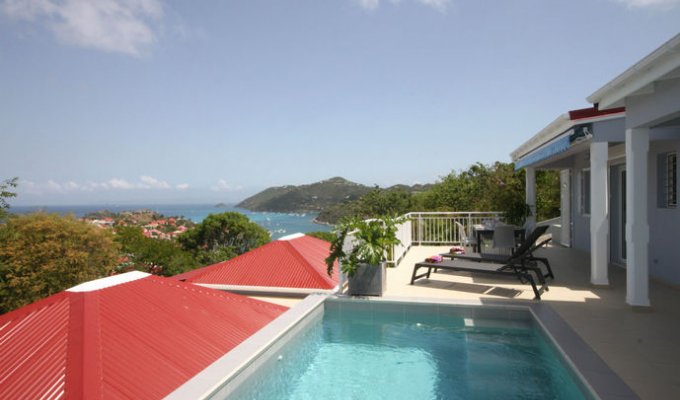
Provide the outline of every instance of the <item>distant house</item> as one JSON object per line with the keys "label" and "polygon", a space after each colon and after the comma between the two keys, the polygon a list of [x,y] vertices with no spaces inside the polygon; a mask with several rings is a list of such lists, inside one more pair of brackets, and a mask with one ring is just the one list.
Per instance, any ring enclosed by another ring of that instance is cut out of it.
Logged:
{"label": "distant house", "polygon": [[203,370],[285,311],[285,307],[135,271],[85,283],[11,312],[0,316],[0,397],[10,399],[66,398],[77,399],[123,398],[134,399],[162,398]]}
{"label": "distant house", "polygon": [[106,218],[102,219],[97,219],[87,220],[89,223],[101,228],[109,228],[113,227],[114,223],[113,219],[109,218]]}
{"label": "distant house", "polygon": [[325,260],[330,254],[330,243],[320,239],[302,234],[294,234],[276,240],[232,259],[175,276],[176,279],[212,288],[231,291],[244,294],[287,297],[301,297],[314,293],[334,291],[338,285],[337,267],[331,276],[328,275]]}
{"label": "distant house", "polygon": [[535,207],[535,169],[559,169],[561,176],[561,232],[558,239],[564,245],[591,252],[591,284],[608,286],[608,269],[610,264],[626,268],[627,284],[626,302],[633,306],[650,306],[648,281],[651,276],[676,285],[680,284],[680,250],[677,243],[680,232],[680,210],[678,206],[678,171],[677,156],[680,151],[680,33],[587,98],[594,108],[573,111],[560,117],[513,152],[511,156],[517,168],[525,168],[527,173],[527,203]]}

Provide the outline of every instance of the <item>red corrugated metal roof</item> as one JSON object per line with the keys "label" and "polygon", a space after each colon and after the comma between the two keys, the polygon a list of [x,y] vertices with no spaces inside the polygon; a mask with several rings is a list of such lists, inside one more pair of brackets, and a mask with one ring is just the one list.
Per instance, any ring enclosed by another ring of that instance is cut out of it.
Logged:
{"label": "red corrugated metal roof", "polygon": [[222,356],[286,310],[282,306],[155,276],[146,276],[132,281],[89,291],[66,291],[0,316],[0,393],[2,398],[124,398],[139,399],[162,398]]}
{"label": "red corrugated metal roof", "polygon": [[229,260],[175,276],[175,278],[189,282],[201,284],[213,284],[245,286],[316,289],[331,289],[337,286],[338,279],[336,270],[330,278],[326,271],[325,259],[330,254],[330,243],[320,239],[305,235],[301,235],[290,239],[274,241]]}
{"label": "red corrugated metal roof", "polygon": [[600,110],[596,107],[592,107],[588,108],[569,111],[569,116],[570,120],[575,120],[589,118],[598,117],[612,114],[623,113],[625,112],[625,107],[611,108],[613,109]]}

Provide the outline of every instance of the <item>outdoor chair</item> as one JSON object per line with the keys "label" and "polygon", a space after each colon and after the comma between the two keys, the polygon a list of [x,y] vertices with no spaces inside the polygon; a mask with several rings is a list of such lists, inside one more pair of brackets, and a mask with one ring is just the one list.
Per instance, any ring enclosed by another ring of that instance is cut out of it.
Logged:
{"label": "outdoor chair", "polygon": [[473,248],[477,245],[477,241],[475,237],[469,237],[465,227],[460,222],[456,221],[454,221],[459,233],[459,237],[461,241],[461,245],[467,247],[473,247]]}
{"label": "outdoor chair", "polygon": [[[503,264],[483,262],[469,261],[457,259],[453,259],[436,263],[428,262],[415,263],[410,284],[413,285],[416,280],[425,277],[429,279],[432,269],[438,270],[441,269],[445,270],[476,273],[496,275],[511,277],[518,279],[522,283],[526,283],[530,284],[535,295],[534,299],[541,300],[541,294],[548,289],[544,276],[540,269],[536,266],[509,264]],[[420,275],[417,271],[422,268],[428,269]],[[540,288],[538,286],[531,272],[536,275]]]}
{"label": "outdoor chair", "polygon": [[513,254],[516,246],[515,237],[515,227],[511,225],[498,225],[494,228],[493,239],[493,248],[500,250],[500,254]]}
{"label": "outdoor chair", "polygon": [[537,226],[515,250],[513,254],[509,255],[499,254],[481,254],[461,255],[449,253],[440,254],[444,257],[474,262],[491,263],[506,265],[511,265],[526,266],[533,263],[538,269],[537,262],[543,263],[547,271],[542,277],[554,279],[554,275],[549,262],[547,258],[534,256],[533,252],[539,248],[550,242],[551,238],[547,238],[539,243],[536,242],[544,235],[548,228],[547,226]]}

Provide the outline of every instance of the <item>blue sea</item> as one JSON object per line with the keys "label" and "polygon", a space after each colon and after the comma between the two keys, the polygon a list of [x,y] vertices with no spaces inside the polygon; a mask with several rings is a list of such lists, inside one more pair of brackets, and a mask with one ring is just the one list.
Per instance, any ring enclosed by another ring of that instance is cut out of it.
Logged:
{"label": "blue sea", "polygon": [[148,209],[167,216],[182,216],[197,223],[201,222],[204,218],[211,214],[233,211],[244,214],[251,220],[269,231],[274,239],[298,232],[303,233],[318,231],[331,231],[331,226],[317,224],[312,221],[319,214],[315,213],[298,214],[288,213],[255,212],[233,207],[215,207],[215,205],[199,204],[165,205],[158,205],[143,204],[139,205],[94,205],[72,206],[12,206],[9,211],[13,213],[27,213],[42,210],[46,212],[64,214],[73,214],[77,217],[81,217],[88,213],[103,210],[114,212]]}

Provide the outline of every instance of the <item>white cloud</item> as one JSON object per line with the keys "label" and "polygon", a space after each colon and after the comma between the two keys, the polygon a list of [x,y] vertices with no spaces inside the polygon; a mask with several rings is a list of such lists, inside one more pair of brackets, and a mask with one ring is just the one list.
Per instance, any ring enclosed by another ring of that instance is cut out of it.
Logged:
{"label": "white cloud", "polygon": [[376,9],[379,5],[379,0],[358,0],[359,3],[361,7],[370,10]]}
{"label": "white cloud", "polygon": [[142,188],[161,189],[169,189],[171,186],[165,181],[161,181],[155,178],[148,176],[141,176],[139,180],[143,183],[139,186]]}
{"label": "white cloud", "polygon": [[136,188],[135,187],[135,185],[125,180],[125,179],[114,178],[103,184],[115,189],[123,189],[127,190]]}
{"label": "white cloud", "polygon": [[238,191],[242,189],[242,187],[240,186],[233,186],[228,184],[226,180],[222,179],[218,180],[217,184],[212,186],[210,190],[217,191]]}
{"label": "white cloud", "polygon": [[38,184],[32,181],[28,180],[20,180],[19,182],[18,191],[22,191],[31,194],[41,194],[42,192]]}
{"label": "white cloud", "polygon": [[[448,6],[452,0],[412,0],[418,3],[433,8],[441,12],[445,12]],[[361,7],[367,10],[373,10],[377,9],[380,5],[380,0],[356,0]],[[396,4],[401,2],[403,0],[389,0],[390,3]]]}
{"label": "white cloud", "polygon": [[429,6],[439,11],[444,12],[448,6],[450,4],[451,0],[418,0],[416,1],[424,5]]}
{"label": "white cloud", "polygon": [[680,5],[680,0],[614,0],[620,3],[626,4],[629,8],[644,8],[648,7],[650,8],[654,7],[661,8],[672,8]]}
{"label": "white cloud", "polygon": [[133,55],[141,55],[157,41],[156,29],[164,14],[163,7],[160,0],[4,0],[0,8],[9,17],[18,20],[30,21],[45,26],[63,43],[90,48]]}
{"label": "white cloud", "polygon": [[[87,192],[117,190],[164,190],[173,188],[179,191],[183,191],[189,189],[190,185],[186,183],[178,184],[173,186],[169,183],[150,176],[142,175],[137,182],[131,181],[121,178],[112,178],[106,181],[97,182],[89,181],[84,183],[80,183],[73,181],[68,181],[63,183],[52,180],[48,180],[47,182],[39,183],[27,180],[21,180],[20,185],[21,191],[32,194],[60,193],[75,192]],[[222,181],[223,186],[226,186],[226,182]]]}
{"label": "white cloud", "polygon": [[80,189],[81,187],[81,185],[80,185],[75,182],[71,181],[64,183],[64,188],[67,190],[71,191]]}
{"label": "white cloud", "polygon": [[46,185],[47,189],[54,192],[63,192],[63,190],[62,185],[52,180],[49,180]]}

